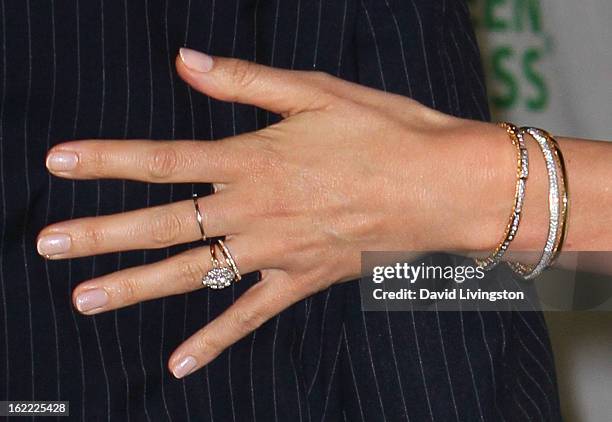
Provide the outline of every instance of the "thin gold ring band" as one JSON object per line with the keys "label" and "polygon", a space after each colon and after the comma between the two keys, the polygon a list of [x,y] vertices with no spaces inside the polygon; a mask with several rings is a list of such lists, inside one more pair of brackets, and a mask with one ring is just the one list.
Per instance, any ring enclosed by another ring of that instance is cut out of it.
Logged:
{"label": "thin gold ring band", "polygon": [[221,248],[222,251],[226,262],[230,267],[232,269],[236,276],[236,281],[240,281],[241,279],[242,278],[235,261],[229,250],[221,239],[218,239],[217,242]]}
{"label": "thin gold ring band", "polygon": [[195,213],[196,218],[200,232],[202,240],[202,241],[206,241],[207,240],[207,236],[206,236],[203,224],[203,216],[200,209],[198,202],[198,196],[195,192],[192,196],[193,201],[194,205]]}

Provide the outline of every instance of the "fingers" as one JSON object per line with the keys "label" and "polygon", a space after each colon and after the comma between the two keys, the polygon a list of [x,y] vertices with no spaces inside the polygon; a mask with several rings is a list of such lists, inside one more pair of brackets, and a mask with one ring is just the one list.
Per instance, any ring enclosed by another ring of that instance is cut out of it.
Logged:
{"label": "fingers", "polygon": [[184,80],[197,90],[219,100],[249,104],[283,115],[292,115],[302,111],[320,109],[328,105],[331,98],[327,92],[321,89],[309,78],[303,77],[303,72],[293,71],[274,68],[247,61],[232,58],[212,57],[190,49],[182,48],[176,61],[177,71]]}
{"label": "fingers", "polygon": [[252,154],[251,149],[241,147],[245,142],[233,141],[240,138],[233,138],[228,140],[203,142],[193,141],[174,141],[170,142],[137,140],[131,141],[108,140],[67,142],[56,146],[49,151],[46,161],[47,168],[55,175],[73,179],[125,179],[155,183],[192,183],[225,182],[231,181],[244,171],[244,164],[250,162],[249,158]]}
{"label": "fingers", "polygon": [[[192,199],[165,205],[105,216],[76,219],[51,225],[42,230],[37,239],[37,249],[40,254],[50,259],[61,259],[140,249],[155,249],[198,240],[201,236]],[[236,193],[230,190],[224,190],[216,194],[198,198],[198,202],[203,220],[204,231],[208,238],[236,234],[244,224],[243,206]]]}
{"label": "fingers", "polygon": [[295,283],[280,271],[276,271],[263,279],[248,290],[231,306],[215,319],[184,342],[172,355],[169,360],[169,369],[177,378],[181,378],[209,363],[224,350],[259,327],[265,322],[305,296],[300,290]]}
{"label": "fingers", "polygon": [[[82,313],[90,315],[124,307],[137,303],[149,300],[192,291],[203,287],[201,278],[211,269],[210,252],[208,245],[185,252],[155,263],[123,270],[81,283],[73,292],[73,304]],[[227,241],[226,245],[231,252],[240,272],[244,274],[264,268],[269,258],[265,253],[265,249],[256,247],[255,243],[243,237],[236,237]]]}

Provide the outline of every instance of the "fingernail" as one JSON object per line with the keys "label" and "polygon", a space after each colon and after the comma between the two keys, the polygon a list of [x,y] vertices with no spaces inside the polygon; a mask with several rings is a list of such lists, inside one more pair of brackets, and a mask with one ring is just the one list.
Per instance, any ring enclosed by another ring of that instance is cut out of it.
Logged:
{"label": "fingernail", "polygon": [[185,48],[180,48],[179,53],[180,57],[185,66],[191,70],[204,73],[210,71],[213,66],[213,58],[208,55],[191,49]]}
{"label": "fingernail", "polygon": [[94,289],[92,290],[86,291],[80,294],[76,298],[76,306],[79,311],[84,312],[90,311],[94,309],[102,307],[107,304],[108,300],[108,295],[104,290],[100,289]]}
{"label": "fingernail", "polygon": [[49,170],[56,171],[68,171],[73,170],[76,168],[78,161],[78,157],[76,153],[70,152],[55,152],[50,154],[49,154],[46,161],[46,165]]}
{"label": "fingernail", "polygon": [[173,369],[173,373],[176,378],[182,378],[190,373],[196,368],[197,362],[195,358],[191,356],[186,356],[176,365],[175,365]]}
{"label": "fingernail", "polygon": [[51,256],[67,252],[71,246],[71,239],[69,235],[63,234],[51,234],[40,238],[37,243],[37,249],[39,254],[45,256]]}

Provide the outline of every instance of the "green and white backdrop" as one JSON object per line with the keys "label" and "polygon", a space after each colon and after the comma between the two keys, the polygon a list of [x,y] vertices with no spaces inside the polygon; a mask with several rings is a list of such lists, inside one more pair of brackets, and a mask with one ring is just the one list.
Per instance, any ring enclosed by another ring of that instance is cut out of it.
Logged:
{"label": "green and white backdrop", "polygon": [[[495,120],[506,120],[545,128],[555,134],[612,141],[612,0],[468,0],[482,53],[488,88],[490,105]],[[598,312],[552,312],[547,314],[557,364],[564,417],[566,421],[603,422],[612,420],[612,313]]]}

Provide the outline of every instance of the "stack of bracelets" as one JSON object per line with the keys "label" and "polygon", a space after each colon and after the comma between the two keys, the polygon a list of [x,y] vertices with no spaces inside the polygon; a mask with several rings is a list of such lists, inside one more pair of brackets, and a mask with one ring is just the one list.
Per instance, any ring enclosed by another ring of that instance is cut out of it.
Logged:
{"label": "stack of bracelets", "polygon": [[476,264],[486,270],[490,270],[500,263],[504,255],[518,231],[529,172],[529,160],[528,153],[525,143],[525,135],[528,134],[536,140],[543,154],[548,175],[549,191],[548,199],[549,217],[549,223],[547,239],[542,253],[538,262],[534,265],[528,265],[516,262],[509,262],[510,266],[514,271],[525,279],[533,279],[553,263],[562,248],[567,229],[568,207],[568,197],[567,176],[563,156],[556,140],[548,133],[541,129],[529,127],[516,128],[512,123],[499,123],[506,131],[512,143],[516,149],[517,159],[517,178],[513,208],[502,240],[492,253],[484,259],[476,259]]}

